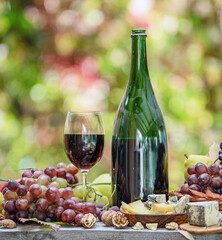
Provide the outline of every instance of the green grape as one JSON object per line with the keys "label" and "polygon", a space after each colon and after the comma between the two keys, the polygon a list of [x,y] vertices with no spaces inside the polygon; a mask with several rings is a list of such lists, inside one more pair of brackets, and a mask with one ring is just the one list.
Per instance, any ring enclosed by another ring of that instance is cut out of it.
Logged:
{"label": "green grape", "polygon": [[97,198],[95,202],[95,204],[102,203],[105,205],[108,204],[109,200],[107,196],[103,195],[102,197],[98,197],[97,195]]}
{"label": "green grape", "polygon": [[67,183],[66,179],[58,177],[58,179],[57,177],[54,181],[58,183],[60,186],[60,188],[66,188],[67,187]]}
{"label": "green grape", "polygon": [[81,185],[77,186],[74,188],[74,195],[72,196],[79,198],[81,200],[83,200],[83,186]]}

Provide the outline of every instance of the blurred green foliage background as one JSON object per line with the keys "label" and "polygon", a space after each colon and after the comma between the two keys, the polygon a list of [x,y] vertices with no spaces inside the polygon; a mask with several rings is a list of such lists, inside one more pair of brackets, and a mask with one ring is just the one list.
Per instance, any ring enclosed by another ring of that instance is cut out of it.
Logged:
{"label": "blurred green foliage background", "polygon": [[148,35],[147,42],[149,70],[154,90],[164,114],[168,134],[169,148],[170,189],[175,189],[183,183],[183,169],[184,153],[191,154],[207,154],[209,147],[213,141],[220,142],[222,138],[222,6],[221,0],[61,0],[12,0],[0,2],[0,179],[18,178],[21,173],[18,169],[33,167],[43,168],[50,165],[55,165],[61,161],[68,163],[63,147],[63,127],[67,111],[99,110],[103,112],[103,121],[106,133],[106,141],[105,150],[102,160],[89,172],[89,180],[103,172],[109,172],[111,160],[111,146],[112,128],[117,108],[123,95],[129,74],[130,65],[131,43],[130,35],[132,28],[146,28]]}

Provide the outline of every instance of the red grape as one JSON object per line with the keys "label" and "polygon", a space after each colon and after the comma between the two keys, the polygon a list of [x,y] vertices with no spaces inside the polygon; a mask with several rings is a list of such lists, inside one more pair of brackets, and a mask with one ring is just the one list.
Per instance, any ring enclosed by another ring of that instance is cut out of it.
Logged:
{"label": "red grape", "polygon": [[66,177],[66,179],[69,184],[74,184],[75,180],[72,174],[68,173],[67,172],[65,179]]}
{"label": "red grape", "polygon": [[186,183],[182,185],[180,191],[182,194],[188,194],[189,192],[189,187],[188,183]]}
{"label": "red grape", "polygon": [[61,198],[62,196],[62,194],[65,188],[61,188],[59,189],[60,195]]}
{"label": "red grape", "polygon": [[52,178],[56,176],[56,172],[57,173],[55,168],[53,167],[46,167],[44,171],[45,174]]}
{"label": "red grape", "polygon": [[48,185],[50,182],[50,177],[49,176],[44,174],[45,175],[40,175],[37,180],[37,184],[42,185],[48,186]]}
{"label": "red grape", "polygon": [[76,203],[82,203],[80,199],[76,197],[72,197],[71,199]]}
{"label": "red grape", "polygon": [[16,213],[15,200],[9,200],[5,202],[4,206],[4,210],[9,213],[12,214],[12,213]]}
{"label": "red grape", "polygon": [[199,186],[200,185],[194,184],[190,186],[189,185],[189,189],[197,191],[201,191],[201,187]]}
{"label": "red grape", "polygon": [[29,191],[32,195],[34,198],[39,197],[41,195],[42,191],[41,187],[37,184],[34,184],[30,186]]}
{"label": "red grape", "polygon": [[220,170],[222,170],[222,164],[220,164],[219,167]]}
{"label": "red grape", "polygon": [[59,183],[58,183],[54,181],[55,182],[51,182],[48,187],[51,188],[49,187],[54,187],[59,189],[60,187]]}
{"label": "red grape", "polygon": [[46,198],[45,193],[46,195],[46,191],[49,189],[44,185],[39,186],[41,187],[42,191],[41,195],[38,197],[42,198]]}
{"label": "red grape", "polygon": [[7,200],[5,200],[1,203],[1,207],[3,210],[5,205],[7,201]]}
{"label": "red grape", "polygon": [[48,203],[46,199],[42,198],[41,198],[37,200],[36,205],[36,206],[42,210],[46,210],[48,207]]}
{"label": "red grape", "polygon": [[115,206],[114,206],[109,209],[115,211],[117,211],[115,212],[120,211],[119,207]]}
{"label": "red grape", "polygon": [[44,221],[46,217],[46,216],[45,212],[39,209],[38,209],[33,213],[33,217],[38,219],[39,220]]}
{"label": "red grape", "polygon": [[22,218],[27,218],[28,216],[28,211],[19,211],[16,213],[16,217],[17,219]]}
{"label": "red grape", "polygon": [[58,206],[55,210],[55,214],[56,218],[60,219],[62,212],[63,214],[64,208],[62,206]]}
{"label": "red grape", "polygon": [[90,213],[95,214],[96,212],[96,208],[94,204],[95,203],[90,202],[86,202],[83,206],[83,213],[86,214]]}
{"label": "red grape", "polygon": [[74,179],[74,184],[78,183],[78,178],[75,174]]}
{"label": "red grape", "polygon": [[34,172],[35,172],[39,170],[40,169],[34,168],[32,169],[31,170],[32,175]]}
{"label": "red grape", "polygon": [[82,226],[82,225],[81,221],[84,215],[85,214],[79,213],[75,216],[75,221],[78,226]]}
{"label": "red grape", "polygon": [[187,171],[189,175],[196,174],[195,165],[192,165],[188,167],[187,170]]}
{"label": "red grape", "polygon": [[19,183],[17,181],[13,180],[9,180],[6,185],[6,187],[10,190],[14,192],[16,191],[19,185]]}
{"label": "red grape", "polygon": [[31,178],[33,174],[32,174],[31,170],[27,170],[23,172],[22,177],[24,177]]}
{"label": "red grape", "polygon": [[2,192],[3,195],[8,191],[10,190],[6,187],[5,187]]}
{"label": "red grape", "polygon": [[78,168],[76,167],[71,163],[69,165],[68,164],[66,168],[68,172],[74,176],[75,175],[78,173]]}
{"label": "red grape", "polygon": [[205,173],[201,174],[198,178],[198,182],[200,186],[206,186],[210,184],[211,180],[211,178],[209,174]]}
{"label": "red grape", "polygon": [[25,185],[19,185],[16,191],[17,195],[20,196],[25,196],[26,195],[28,191]]}
{"label": "red grape", "polygon": [[66,222],[70,223],[73,222],[75,219],[76,213],[72,210],[71,209],[67,209],[62,213],[61,218],[63,222]]}
{"label": "red grape", "polygon": [[63,206],[64,202],[64,199],[63,198],[59,198],[59,199],[56,203],[57,206]]}
{"label": "red grape", "polygon": [[65,199],[71,199],[69,198],[73,197],[73,193],[74,193],[72,188],[70,187],[68,187],[64,189],[62,193],[62,197]]}
{"label": "red grape", "polygon": [[57,177],[65,178],[67,173],[66,169],[62,168],[58,169],[57,170]]}
{"label": "red grape", "polygon": [[107,212],[107,210],[103,210],[98,217],[99,221],[102,221],[102,218],[101,220],[103,213]]}
{"label": "red grape", "polygon": [[25,180],[26,182],[27,177],[24,177],[19,180],[19,184],[24,185],[25,185]]}
{"label": "red grape", "polygon": [[38,178],[39,176],[44,174],[44,172],[40,170],[38,170],[34,172],[33,176],[34,178]]}
{"label": "red grape", "polygon": [[56,167],[58,169],[62,168],[66,169],[66,167],[67,167],[65,163],[58,163]]}
{"label": "red grape", "polygon": [[29,191],[30,186],[36,183],[36,180],[33,178],[27,178],[25,182],[25,185]]}
{"label": "red grape", "polygon": [[55,213],[56,206],[54,205],[50,205],[47,209],[47,211],[46,212],[48,217],[54,217]]}
{"label": "red grape", "polygon": [[[105,204],[104,206],[104,203],[97,203],[96,208],[100,208],[100,209],[104,208]],[[118,211],[119,211],[119,210],[118,209]]]}
{"label": "red grape", "polygon": [[28,208],[28,211],[29,213],[33,213],[36,209],[36,204],[34,202],[30,204]]}
{"label": "red grape", "polygon": [[195,166],[195,170],[198,175],[201,175],[203,173],[208,173],[208,169],[207,169],[206,165],[205,165],[202,163],[197,163]]}
{"label": "red grape", "polygon": [[64,209],[73,209],[74,211],[75,207],[75,202],[74,201],[70,199],[66,199],[66,201],[65,199],[63,205]]}
{"label": "red grape", "polygon": [[30,204],[33,200],[33,197],[31,193],[28,191],[26,195],[21,198],[26,199],[27,199]]}
{"label": "red grape", "polygon": [[222,179],[222,170],[220,170],[218,174]]}
{"label": "red grape", "polygon": [[208,171],[211,176],[216,175],[219,173],[219,169],[220,170],[218,165],[216,164],[212,164],[208,167]]}
{"label": "red grape", "polygon": [[5,214],[5,218],[8,219],[10,219],[14,221],[16,220],[16,215],[14,214],[10,214],[6,212]]}
{"label": "red grape", "polygon": [[18,196],[16,192],[13,192],[9,190],[5,192],[4,197],[5,200],[14,200],[18,198]]}
{"label": "red grape", "polygon": [[58,201],[60,197],[60,193],[58,189],[54,187],[49,188],[46,192],[46,198],[49,202],[53,203]]}
{"label": "red grape", "polygon": [[77,213],[78,213],[82,212],[83,206],[85,204],[81,203],[76,203],[74,206],[73,210]]}
{"label": "red grape", "polygon": [[198,182],[198,178],[197,174],[191,174],[193,175],[189,175],[188,178],[188,185],[191,186],[193,184],[197,184]]}
{"label": "red grape", "polygon": [[212,187],[217,189],[222,187],[222,178],[218,176],[214,176],[216,177],[212,177],[211,181],[211,185]]}
{"label": "red grape", "polygon": [[27,210],[27,209],[29,205],[29,203],[27,199],[19,199],[17,200],[16,200],[15,204],[16,208],[20,211],[24,211]]}

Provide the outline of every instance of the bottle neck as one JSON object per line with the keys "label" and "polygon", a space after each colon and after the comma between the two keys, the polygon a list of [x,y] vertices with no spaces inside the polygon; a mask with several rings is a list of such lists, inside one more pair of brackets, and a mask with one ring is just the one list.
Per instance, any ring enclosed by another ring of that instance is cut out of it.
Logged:
{"label": "bottle neck", "polygon": [[146,44],[146,37],[144,36],[135,36],[137,37],[132,37],[132,47],[131,62],[131,66],[129,83],[131,85],[137,86],[135,87],[139,88],[144,88],[147,83],[149,84],[150,82],[147,64]]}

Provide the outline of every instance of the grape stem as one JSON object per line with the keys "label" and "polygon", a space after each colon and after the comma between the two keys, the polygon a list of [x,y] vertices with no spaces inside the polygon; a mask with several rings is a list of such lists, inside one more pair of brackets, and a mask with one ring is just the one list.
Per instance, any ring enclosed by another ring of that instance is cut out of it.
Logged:
{"label": "grape stem", "polygon": [[188,159],[190,157],[186,154],[183,155]]}
{"label": "grape stem", "polygon": [[0,181],[7,182],[10,180],[0,179]]}
{"label": "grape stem", "polygon": [[218,158],[213,162],[215,163],[220,159]]}
{"label": "grape stem", "polygon": [[108,202],[103,208],[103,210],[110,205],[111,200],[116,190],[116,184],[114,184],[114,189],[110,197]]}

